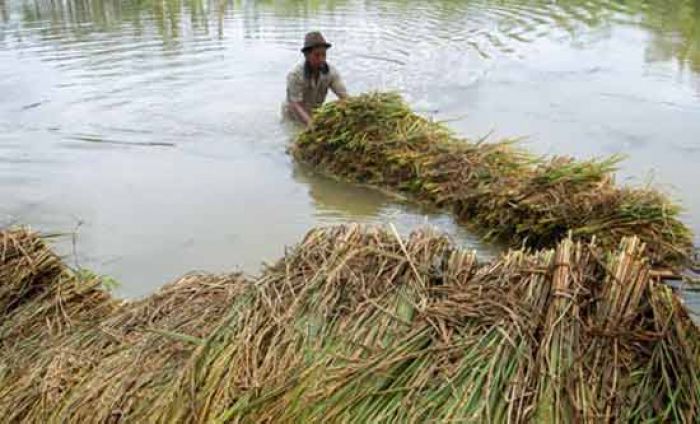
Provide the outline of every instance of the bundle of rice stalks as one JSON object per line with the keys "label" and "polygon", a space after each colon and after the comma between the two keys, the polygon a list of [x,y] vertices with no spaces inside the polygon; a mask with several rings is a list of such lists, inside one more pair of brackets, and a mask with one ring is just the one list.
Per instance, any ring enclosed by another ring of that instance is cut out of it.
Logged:
{"label": "bundle of rice stalks", "polygon": [[473,143],[455,136],[444,126],[414,114],[397,94],[373,93],[327,104],[315,112],[312,126],[300,134],[291,150],[296,158],[327,173],[412,194],[419,199],[440,206],[452,207],[459,218],[485,231],[487,237],[498,238],[518,247],[524,243],[535,248],[552,247],[571,231],[578,238],[589,240],[595,236],[602,247],[612,250],[624,236],[639,236],[646,245],[649,257],[654,265],[676,266],[686,262],[692,246],[692,236],[689,229],[678,220],[680,209],[656,190],[616,187],[612,173],[620,158],[579,162],[566,158],[557,157],[547,160],[533,157],[513,147],[512,141],[493,143]]}
{"label": "bundle of rice stalks", "polygon": [[14,231],[4,231],[0,232],[0,289],[0,316],[6,317],[26,301],[30,300],[40,292],[47,290],[57,278],[61,275],[65,268],[59,258],[50,251],[43,240],[27,229],[19,229]]}
{"label": "bundle of rice stalks", "polygon": [[43,239],[29,230],[21,229],[13,231],[0,231],[0,290],[4,307],[0,324],[0,345],[5,353],[15,353],[13,360],[25,363],[32,360],[32,355],[40,351],[42,345],[53,345],[56,339],[60,338],[85,322],[91,323],[113,313],[119,306],[120,302],[113,299],[100,288],[101,282],[98,277],[82,278],[66,267],[57,255],[52,252]]}
{"label": "bundle of rice stalks", "polygon": [[[163,406],[158,403],[164,393],[171,389],[195,350],[204,343],[204,339],[219,323],[237,297],[248,288],[248,284],[240,275],[221,276],[194,274],[185,277],[165,287],[147,299],[128,304],[98,325],[101,334],[88,347],[82,342],[82,349],[88,348],[93,358],[99,358],[96,366],[80,370],[80,377],[65,395],[56,402],[48,419],[60,422],[97,422],[130,421],[146,422],[145,417],[160,410]],[[104,349],[104,342],[107,337],[113,344],[108,349]],[[69,349],[74,354],[82,354],[76,349]],[[75,336],[69,342],[76,343]],[[168,407],[172,400],[168,399]]]}
{"label": "bundle of rice stalks", "polygon": [[[243,357],[259,358],[240,367],[228,367],[228,377],[219,376],[218,390],[201,390],[217,408],[202,415],[189,415],[189,419],[249,422],[291,421],[370,422],[466,422],[479,421],[612,422],[624,419],[693,422],[699,418],[700,333],[664,286],[650,278],[643,245],[636,239],[623,239],[618,251],[604,256],[596,245],[564,240],[555,250],[532,253],[512,251],[493,263],[478,265],[470,254],[456,249],[434,233],[418,232],[405,241],[386,231],[366,231],[355,226],[313,231],[309,239],[268,272],[257,289],[265,302],[254,306],[255,333],[271,337],[246,344],[249,324],[243,323],[229,343],[235,347],[244,342],[249,355],[227,356],[219,364],[240,364]],[[257,385],[240,387],[222,398],[222,388],[232,381],[239,381],[242,373]],[[303,289],[282,294],[286,287],[295,287],[301,276]],[[663,311],[659,310],[660,293],[666,293]],[[299,329],[298,317],[313,325]]]}
{"label": "bundle of rice stalks", "polygon": [[47,364],[53,359],[51,355],[61,353],[55,350],[69,336],[87,331],[102,319],[117,311],[122,303],[101,289],[101,281],[98,277],[83,278],[65,266],[60,259],[37,234],[25,229],[0,232],[0,284],[1,302],[4,310],[0,317],[0,415],[10,421],[18,417],[26,417],[46,403],[54,391],[56,385],[50,382],[71,377],[72,370],[67,370],[62,376],[49,376],[52,370]]}
{"label": "bundle of rice stalks", "polygon": [[[4,279],[0,281],[0,287],[7,290],[6,283],[16,284],[26,275],[29,264],[41,263],[43,267],[31,268],[43,278],[33,280],[33,290],[23,290],[22,304],[3,316],[0,326],[0,414],[5,420],[100,422],[128,419],[153,407],[153,402],[178,375],[191,353],[211,331],[230,307],[235,296],[248,288],[248,283],[239,275],[219,276],[199,274],[186,276],[144,300],[133,302],[119,302],[102,289],[99,277],[74,272],[63,265],[36,234],[21,230],[0,232],[5,239],[16,241],[3,257],[10,259],[0,263]],[[29,252],[44,260],[39,263]],[[9,254],[14,252],[24,252],[24,256]]]}
{"label": "bundle of rice stalks", "polygon": [[74,326],[21,369],[10,369],[11,379],[0,374],[0,415],[11,420],[90,422],[425,422],[530,422],[697,421],[700,402],[700,333],[673,292],[652,277],[643,242],[626,237],[614,251],[604,251],[597,244],[565,239],[554,250],[509,252],[492,262],[479,264],[473,253],[456,248],[447,238],[427,229],[415,232],[404,240],[395,231],[353,225],[312,230],[304,240],[251,284],[239,277],[189,276],[142,301],[125,303],[92,325]]}
{"label": "bundle of rice stalks", "polygon": [[[513,251],[493,263],[478,265],[473,254],[456,249],[442,236],[429,232],[416,232],[404,241],[392,231],[351,226],[313,230],[300,244],[259,278],[253,290],[239,299],[219,327],[197,349],[173,390],[164,394],[154,415],[143,417],[153,421],[291,422],[462,421],[535,421],[542,419],[565,422],[655,418],[694,422],[698,410],[699,333],[681,309],[672,317],[655,314],[653,305],[662,286],[649,277],[649,267],[638,239],[625,239],[619,251],[605,257],[597,246],[564,240],[555,251],[535,253]],[[658,383],[664,374],[673,374],[666,382],[640,390],[639,381]],[[660,367],[651,358],[664,352],[671,360]],[[658,330],[657,326],[673,321],[678,327],[668,332]],[[672,353],[663,349],[670,345],[683,348]],[[674,309],[671,295],[667,311]]]}
{"label": "bundle of rice stalks", "polygon": [[[178,391],[174,395],[176,408],[164,409],[158,420],[206,422],[217,418],[227,420],[245,415],[264,399],[274,399],[279,387],[288,387],[308,372],[308,367],[327,355],[360,356],[364,350],[381,350],[408,328],[416,304],[421,302],[434,260],[439,259],[450,243],[445,237],[419,235],[403,242],[397,235],[376,229],[366,230],[359,226],[312,230],[301,244],[259,278],[252,292],[232,309],[230,314],[193,358],[190,369],[184,374]],[[280,409],[266,405],[267,420],[281,415],[286,405],[281,404]],[[468,273],[468,261],[475,261],[472,253],[463,259],[464,271]]]}

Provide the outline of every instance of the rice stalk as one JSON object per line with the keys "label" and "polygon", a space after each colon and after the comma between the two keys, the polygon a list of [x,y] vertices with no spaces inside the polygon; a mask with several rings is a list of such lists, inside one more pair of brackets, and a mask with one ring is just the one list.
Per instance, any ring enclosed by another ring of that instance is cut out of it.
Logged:
{"label": "rice stalk", "polygon": [[391,229],[353,225],[315,229],[252,282],[235,275],[190,274],[143,300],[118,302],[101,290],[98,279],[84,279],[61,264],[36,234],[6,231],[0,233],[8,242],[0,270],[6,305],[13,305],[0,324],[0,414],[9,421],[64,422],[386,422],[696,422],[700,395],[700,334],[675,293],[655,278],[644,242],[637,238],[623,238],[615,250],[603,249],[598,243],[564,239],[553,250],[514,250],[484,264],[440,234],[425,229],[402,239]]}
{"label": "rice stalk", "polygon": [[637,236],[645,243],[651,263],[656,266],[679,267],[686,263],[692,248],[692,232],[679,220],[680,208],[655,189],[621,187],[615,184],[613,173],[621,158],[616,156],[600,160],[576,161],[567,157],[537,158],[515,147],[512,140],[493,143],[473,142],[457,137],[443,125],[414,114],[398,95],[393,93],[370,93],[324,105],[315,112],[312,125],[298,136],[290,151],[297,160],[311,165],[322,172],[359,182],[410,194],[419,200],[441,207],[451,207],[459,219],[483,231],[486,238],[497,238],[517,248],[523,244],[536,248],[552,248],[570,233],[578,239],[589,241],[595,237],[602,248],[612,251],[624,237]]}

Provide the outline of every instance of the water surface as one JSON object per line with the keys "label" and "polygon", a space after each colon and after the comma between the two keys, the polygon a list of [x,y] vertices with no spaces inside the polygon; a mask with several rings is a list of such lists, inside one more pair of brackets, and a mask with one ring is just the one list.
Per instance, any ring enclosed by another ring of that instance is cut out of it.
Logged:
{"label": "water surface", "polygon": [[679,199],[687,209],[685,221],[700,234],[700,14],[700,0],[557,1],[515,0],[447,1],[354,1],[0,0],[0,199],[0,224],[27,223],[46,232],[78,232],[73,244],[68,237],[60,246],[70,263],[115,276],[122,284],[120,295],[139,296],[192,269],[256,272],[261,261],[277,258],[312,226],[344,222],[395,223],[402,233],[426,221],[451,234],[459,244],[478,248],[486,256],[495,250],[453,223],[449,215],[421,209],[369,189],[328,180],[294,164],[284,152],[294,131],[279,119],[286,73],[300,58],[298,47],[306,31],[319,28],[334,45],[329,57],[342,73],[351,92],[398,89],[419,112],[447,121],[460,134],[471,137],[527,136],[526,147],[542,154],[571,154],[582,158],[619,153],[628,155],[619,177],[621,183],[657,185]]}

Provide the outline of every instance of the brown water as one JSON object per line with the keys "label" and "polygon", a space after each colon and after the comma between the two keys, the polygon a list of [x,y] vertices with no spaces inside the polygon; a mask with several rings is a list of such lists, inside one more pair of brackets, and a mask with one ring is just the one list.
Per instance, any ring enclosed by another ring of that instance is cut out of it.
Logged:
{"label": "brown water", "polygon": [[525,146],[540,153],[565,153],[583,157],[627,153],[619,181],[643,185],[648,179],[672,193],[687,207],[686,221],[700,234],[700,0],[556,1],[513,0],[449,1],[304,1],[0,0],[0,224],[27,223],[46,232],[78,232],[74,244],[66,237],[60,246],[70,263],[115,276],[121,283],[121,295],[139,296],[192,269],[257,271],[261,261],[275,259],[313,225],[352,221],[394,223],[403,233],[426,221],[452,234],[461,245],[477,247],[485,256],[495,251],[455,225],[449,215],[423,210],[373,191],[321,178],[294,165],[284,151],[294,131],[280,121],[279,107],[285,91],[285,74],[300,58],[298,47],[305,31],[319,28],[335,45],[329,55],[354,93],[374,89],[398,89],[420,112],[451,121],[450,125],[465,136],[529,136]]}

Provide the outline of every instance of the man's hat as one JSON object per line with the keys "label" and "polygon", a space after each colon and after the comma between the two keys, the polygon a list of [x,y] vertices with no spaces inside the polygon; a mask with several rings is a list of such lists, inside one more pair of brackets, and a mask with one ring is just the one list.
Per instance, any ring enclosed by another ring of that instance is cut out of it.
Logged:
{"label": "man's hat", "polygon": [[304,53],[316,47],[321,47],[330,48],[332,45],[326,41],[320,32],[314,31],[315,32],[310,32],[306,34],[304,41],[304,47],[300,50]]}

